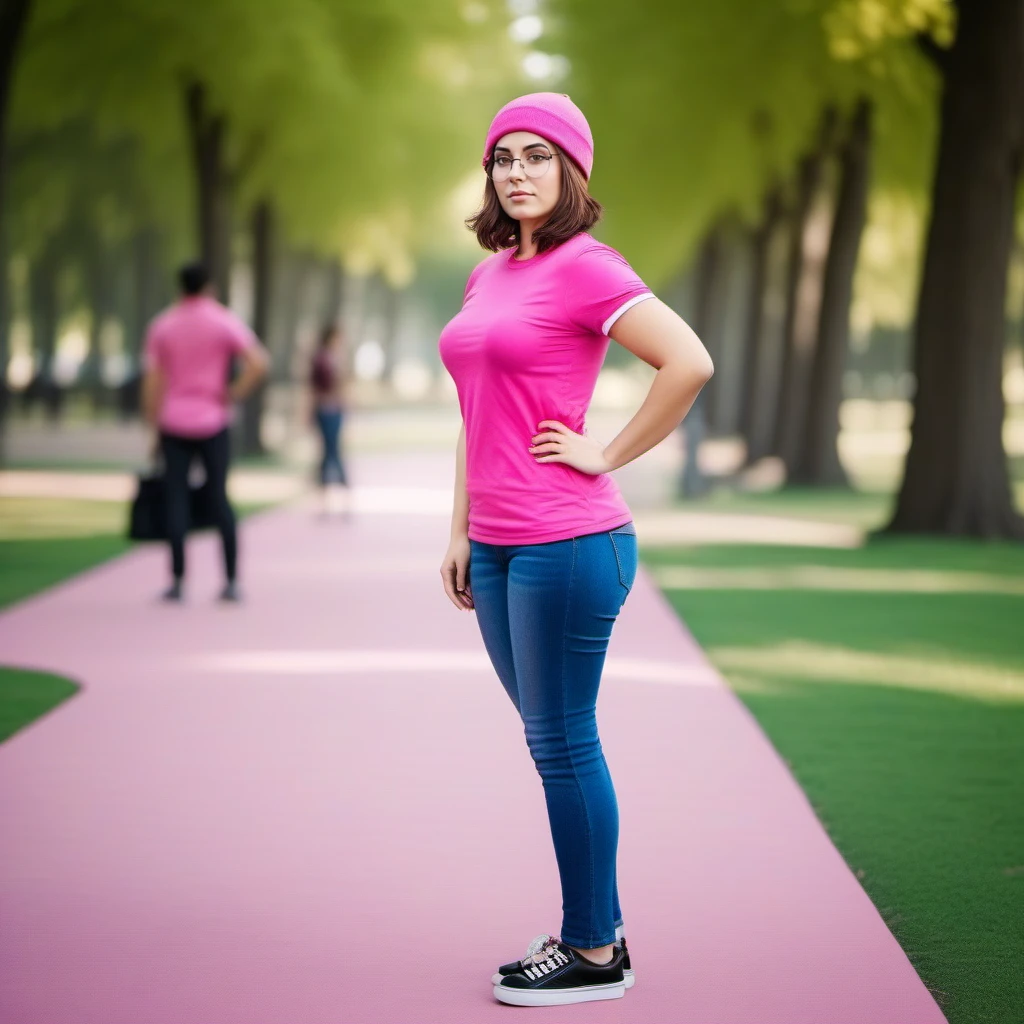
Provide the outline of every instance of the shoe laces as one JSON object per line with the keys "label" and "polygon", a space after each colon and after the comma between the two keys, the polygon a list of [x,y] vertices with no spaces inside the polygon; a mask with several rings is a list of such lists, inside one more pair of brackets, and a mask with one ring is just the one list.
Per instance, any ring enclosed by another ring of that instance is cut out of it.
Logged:
{"label": "shoe laces", "polygon": [[542,934],[533,939],[529,945],[522,959],[523,963],[532,962],[536,962],[536,958],[543,958],[541,954],[548,946],[552,945],[555,941],[553,937],[547,934]]}
{"label": "shoe laces", "polygon": [[565,961],[565,956],[558,950],[558,940],[553,936],[545,934],[537,937],[531,942],[522,960],[523,967],[545,963],[550,969]]}

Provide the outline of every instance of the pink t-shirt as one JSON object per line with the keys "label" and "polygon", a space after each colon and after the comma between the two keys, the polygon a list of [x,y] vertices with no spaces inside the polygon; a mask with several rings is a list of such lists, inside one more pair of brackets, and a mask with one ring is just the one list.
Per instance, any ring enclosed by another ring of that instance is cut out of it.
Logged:
{"label": "pink t-shirt", "polygon": [[235,314],[212,298],[206,296],[186,297],[155,318],[148,330],[145,345],[145,366],[161,370],[165,381],[164,396],[159,415],[159,428],[169,434],[198,438],[210,437],[227,427],[231,421],[231,410],[227,392],[231,358],[256,343],[255,335]]}
{"label": "pink t-shirt", "polygon": [[468,281],[462,310],[443,328],[439,344],[441,358],[456,384],[466,431],[470,539],[500,545],[545,543],[612,529],[630,521],[630,512],[610,474],[588,475],[562,463],[538,463],[529,450],[540,420],[558,420],[577,433],[585,432],[585,418],[609,343],[608,330],[624,311],[652,294],[620,254],[583,232],[563,244],[525,261],[514,260],[514,249],[491,255],[474,269]]}

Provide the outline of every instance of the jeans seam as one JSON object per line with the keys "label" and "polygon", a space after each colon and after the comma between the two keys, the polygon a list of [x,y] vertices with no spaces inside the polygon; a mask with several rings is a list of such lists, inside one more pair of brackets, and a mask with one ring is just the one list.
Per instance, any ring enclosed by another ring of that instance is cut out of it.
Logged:
{"label": "jeans seam", "polygon": [[[589,874],[589,893],[590,903],[588,917],[588,928],[592,928],[594,913],[594,852],[593,831],[584,791],[579,778],[572,745],[569,741],[566,717],[566,665],[568,624],[572,603],[578,543],[577,539],[573,537],[566,610],[562,633],[563,641],[561,667],[560,665],[563,730],[575,781],[583,809],[586,826]],[[593,948],[588,945],[583,948]],[[592,937],[586,941],[592,941]]]}
{"label": "jeans seam", "polygon": [[614,533],[609,532],[608,536],[616,563],[620,586],[626,587],[623,575],[623,569],[619,551],[614,538]]}

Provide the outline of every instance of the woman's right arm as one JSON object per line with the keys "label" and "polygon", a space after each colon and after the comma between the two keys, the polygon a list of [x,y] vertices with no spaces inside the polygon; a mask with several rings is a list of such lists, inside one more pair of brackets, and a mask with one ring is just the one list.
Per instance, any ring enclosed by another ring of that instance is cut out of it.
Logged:
{"label": "woman's right arm", "polygon": [[464,422],[459,435],[456,452],[456,475],[454,491],[450,541],[441,569],[441,574],[445,592],[454,605],[461,610],[472,610],[474,606],[469,581],[470,542],[468,536],[469,501],[466,485],[466,442]]}

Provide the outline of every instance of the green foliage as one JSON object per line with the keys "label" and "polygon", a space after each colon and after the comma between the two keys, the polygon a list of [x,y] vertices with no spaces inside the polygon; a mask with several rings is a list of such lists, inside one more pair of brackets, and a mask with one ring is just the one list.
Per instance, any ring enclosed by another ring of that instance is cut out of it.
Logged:
{"label": "green foliage", "polygon": [[776,182],[790,183],[796,161],[813,144],[825,107],[847,110],[861,94],[874,100],[877,151],[875,177],[878,186],[919,193],[927,188],[936,120],[937,74],[914,40],[919,33],[947,43],[951,32],[951,6],[944,0],[791,0],[785,4],[722,0],[714,5],[666,4],[656,0],[636,0],[623,20],[620,7],[591,0],[555,0],[556,21],[549,42],[572,61],[570,92],[587,113],[596,136],[595,192],[609,208],[606,233],[655,284],[668,278],[688,259],[703,232],[723,211],[736,211],[749,222],[756,219],[765,190]]}
{"label": "green foliage", "polygon": [[[371,255],[378,264],[430,241],[418,231],[424,212],[474,159],[482,131],[511,74],[514,51],[507,37],[503,5],[497,0],[476,3],[469,18],[458,0],[424,0],[414,5],[388,0],[370,5],[354,0],[297,0],[286,7],[266,0],[211,0],[200,5],[176,0],[115,0],[99,5],[73,0],[37,0],[25,38],[12,99],[11,127],[16,146],[49,137],[49,168],[26,161],[17,193],[29,203],[19,235],[36,242],[66,216],[78,163],[62,150],[68,126],[88,120],[100,154],[129,140],[134,156],[122,169],[136,180],[131,188],[119,177],[113,221],[137,222],[150,215],[173,232],[188,218],[191,157],[184,113],[186,88],[193,82],[203,83],[213,114],[225,118],[228,163],[241,209],[263,197],[272,200],[293,243],[343,255],[383,234],[387,242]],[[110,190],[99,187],[97,202]]]}

